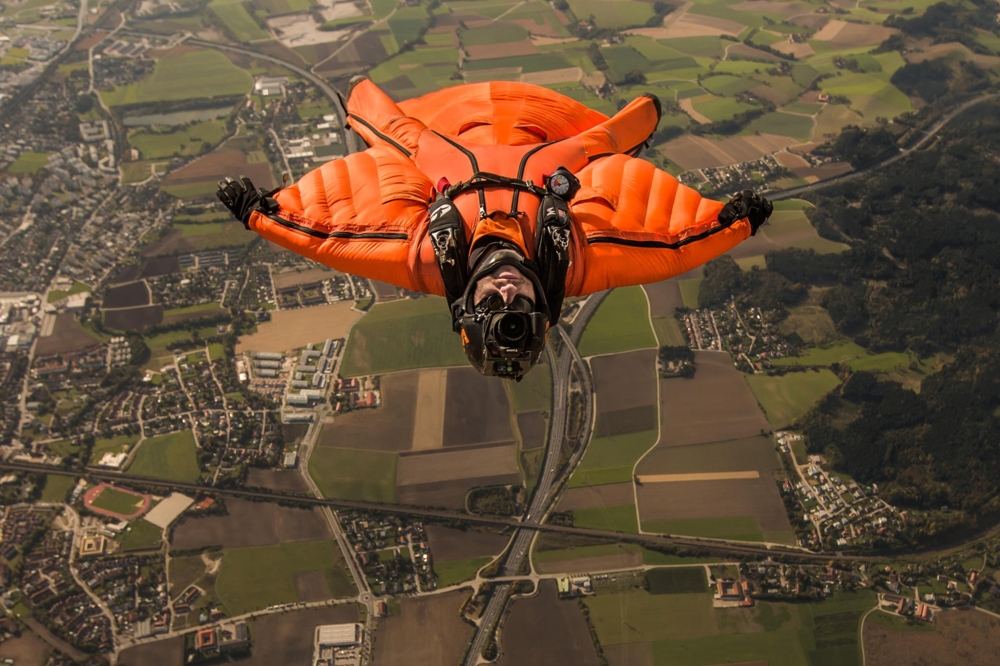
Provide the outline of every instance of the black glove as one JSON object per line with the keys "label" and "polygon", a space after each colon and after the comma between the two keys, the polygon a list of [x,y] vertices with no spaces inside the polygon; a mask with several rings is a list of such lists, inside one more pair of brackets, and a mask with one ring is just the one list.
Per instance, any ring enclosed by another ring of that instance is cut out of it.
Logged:
{"label": "black glove", "polygon": [[245,228],[249,229],[249,220],[252,212],[257,208],[261,198],[261,194],[254,186],[248,177],[241,175],[238,182],[229,177],[218,183],[217,196],[230,211],[236,219],[242,222]]}
{"label": "black glove", "polygon": [[726,227],[741,219],[747,218],[751,225],[752,231],[751,235],[755,235],[759,227],[765,223],[773,211],[771,202],[749,190],[744,190],[733,197],[724,207],[717,218],[719,222]]}

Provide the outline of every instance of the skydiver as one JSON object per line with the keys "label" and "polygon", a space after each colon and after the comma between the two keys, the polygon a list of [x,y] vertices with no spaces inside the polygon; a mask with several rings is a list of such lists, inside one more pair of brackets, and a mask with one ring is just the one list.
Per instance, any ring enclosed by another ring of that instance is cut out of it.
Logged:
{"label": "skydiver", "polygon": [[349,126],[370,146],[365,151],[323,164],[289,187],[271,192],[257,189],[246,176],[220,181],[217,196],[245,227],[286,248],[338,270],[445,297],[469,362],[482,374],[520,380],[540,357],[548,328],[558,322],[564,297],[668,279],[701,265],[753,235],[772,213],[771,203],[747,189],[724,204],[706,198],[637,156],[655,130],[662,114],[658,98],[642,95],[610,119],[552,90],[515,82],[493,82],[452,87],[397,104],[366,77],[354,78],[346,105]]}

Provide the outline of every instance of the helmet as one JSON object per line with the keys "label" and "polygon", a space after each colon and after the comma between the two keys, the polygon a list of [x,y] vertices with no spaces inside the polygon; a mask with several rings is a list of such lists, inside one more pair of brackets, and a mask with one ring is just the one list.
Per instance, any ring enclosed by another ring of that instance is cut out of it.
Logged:
{"label": "helmet", "polygon": [[[501,377],[520,381],[524,375],[537,361],[544,347],[550,319],[545,294],[533,264],[514,246],[502,242],[492,244],[478,255],[482,258],[475,267],[461,299],[453,305],[454,327],[461,336],[464,351],[470,363],[483,375]],[[476,284],[499,267],[504,265],[515,266],[533,283],[537,303],[521,295],[516,296],[509,305],[499,294],[493,294],[479,303],[473,303]]]}

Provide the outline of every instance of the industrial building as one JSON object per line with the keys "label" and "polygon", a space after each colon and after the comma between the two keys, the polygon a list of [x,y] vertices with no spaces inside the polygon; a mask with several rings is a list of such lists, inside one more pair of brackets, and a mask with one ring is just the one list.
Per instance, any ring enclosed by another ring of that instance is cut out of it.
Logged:
{"label": "industrial building", "polygon": [[363,626],[357,622],[348,624],[328,625],[317,626],[315,630],[314,655],[313,666],[352,666],[360,664],[361,656],[358,647],[363,641]]}
{"label": "industrial building", "polygon": [[271,352],[253,352],[253,359],[270,360],[282,361],[283,355],[281,353]]}

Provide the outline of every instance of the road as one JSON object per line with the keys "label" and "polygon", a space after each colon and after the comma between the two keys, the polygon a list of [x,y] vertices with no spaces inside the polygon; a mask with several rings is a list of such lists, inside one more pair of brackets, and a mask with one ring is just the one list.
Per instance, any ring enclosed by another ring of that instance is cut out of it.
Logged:
{"label": "road", "polygon": [[897,154],[872,166],[837,177],[805,186],[768,194],[769,199],[778,200],[793,197],[828,186],[850,181],[892,164],[925,145],[946,125],[957,116],[969,108],[985,101],[997,99],[998,94],[988,94],[963,103],[944,116],[925,132],[923,137],[913,145]]}

